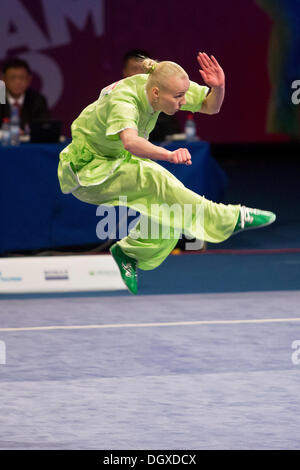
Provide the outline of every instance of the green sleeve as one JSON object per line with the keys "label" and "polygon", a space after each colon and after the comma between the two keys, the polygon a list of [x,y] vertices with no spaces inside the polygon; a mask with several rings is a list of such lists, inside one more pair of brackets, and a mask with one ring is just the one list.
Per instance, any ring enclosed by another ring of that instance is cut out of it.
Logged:
{"label": "green sleeve", "polygon": [[131,100],[127,100],[121,97],[120,98],[116,97],[117,98],[112,99],[108,107],[107,113],[106,124],[106,136],[108,139],[115,140],[119,139],[119,133],[123,130],[127,128],[132,128],[138,130],[138,121],[139,115],[138,110],[136,106]]}
{"label": "green sleeve", "polygon": [[186,98],[186,104],[181,107],[181,110],[184,110],[193,112],[199,112],[202,106],[202,104],[208,93],[210,89],[206,86],[202,86],[196,83],[197,82],[190,81],[190,87],[185,96]]}

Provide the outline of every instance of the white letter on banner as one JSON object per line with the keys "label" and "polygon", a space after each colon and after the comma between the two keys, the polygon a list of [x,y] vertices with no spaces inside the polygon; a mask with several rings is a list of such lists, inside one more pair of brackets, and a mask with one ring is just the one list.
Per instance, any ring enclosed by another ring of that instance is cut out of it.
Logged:
{"label": "white letter on banner", "polygon": [[[1,46],[0,53],[1,58],[6,56],[7,50],[25,46],[32,50],[39,50],[48,47],[48,42],[42,32],[29,14],[27,10],[19,0],[1,0],[0,29],[0,42]],[[11,26],[13,25],[14,29],[15,30],[11,31]]]}
{"label": "white letter on banner", "polygon": [[47,97],[48,104],[50,108],[54,107],[59,100],[62,94],[64,85],[62,73],[57,63],[50,57],[45,54],[40,53],[36,52],[27,52],[18,56],[30,63],[31,69],[40,77],[42,84],[41,92]]}
{"label": "white letter on banner", "polygon": [[78,1],[70,0],[42,0],[47,26],[50,36],[52,46],[56,46],[68,44],[71,42],[71,37],[68,26],[68,21],[75,25],[81,31],[84,27],[89,17],[90,17],[93,23],[95,32],[97,36],[101,36],[104,31],[104,13],[103,0],[76,0]]}

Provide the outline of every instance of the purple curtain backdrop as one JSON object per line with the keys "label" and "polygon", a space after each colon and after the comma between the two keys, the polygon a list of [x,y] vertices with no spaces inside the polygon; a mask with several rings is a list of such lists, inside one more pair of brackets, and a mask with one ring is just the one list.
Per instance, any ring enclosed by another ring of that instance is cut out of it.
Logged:
{"label": "purple curtain backdrop", "polygon": [[[209,2],[198,0],[183,2],[152,0],[2,0],[2,9],[0,21],[0,64],[8,57],[18,55],[28,60],[34,71],[33,86],[48,95],[53,117],[63,119],[65,135],[70,135],[70,125],[83,108],[96,99],[103,87],[121,77],[122,57],[131,48],[143,48],[149,51],[154,59],[172,60],[182,65],[190,75],[191,80],[203,83],[198,70],[196,55],[199,50],[215,55],[224,69],[226,77],[226,96],[221,112],[214,116],[197,115],[196,121],[200,138],[212,142],[244,142],[286,140],[285,136],[266,133],[267,108],[270,92],[267,60],[271,22],[267,15],[257,6],[254,0],[238,0]],[[177,114],[182,125],[186,116],[184,112]]]}

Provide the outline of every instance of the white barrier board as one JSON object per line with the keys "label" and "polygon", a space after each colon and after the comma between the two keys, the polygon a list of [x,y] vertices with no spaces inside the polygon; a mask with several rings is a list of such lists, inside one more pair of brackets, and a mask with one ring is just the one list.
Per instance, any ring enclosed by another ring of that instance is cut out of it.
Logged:
{"label": "white barrier board", "polygon": [[110,255],[80,255],[76,256],[21,257],[13,258],[0,258],[0,293],[25,293],[58,292],[94,291],[115,290],[126,289],[121,277],[117,266],[113,259]]}

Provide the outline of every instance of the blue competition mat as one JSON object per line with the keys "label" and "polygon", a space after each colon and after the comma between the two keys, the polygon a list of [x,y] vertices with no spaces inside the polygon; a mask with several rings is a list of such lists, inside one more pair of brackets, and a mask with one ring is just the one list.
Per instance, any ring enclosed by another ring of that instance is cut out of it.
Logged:
{"label": "blue competition mat", "polygon": [[139,273],[140,293],[135,297],[124,291],[116,293],[5,297],[0,302],[0,328],[1,426],[0,449],[299,449],[300,408],[298,396],[300,365],[300,253],[264,253],[258,254],[209,254],[170,256],[156,271]]}

